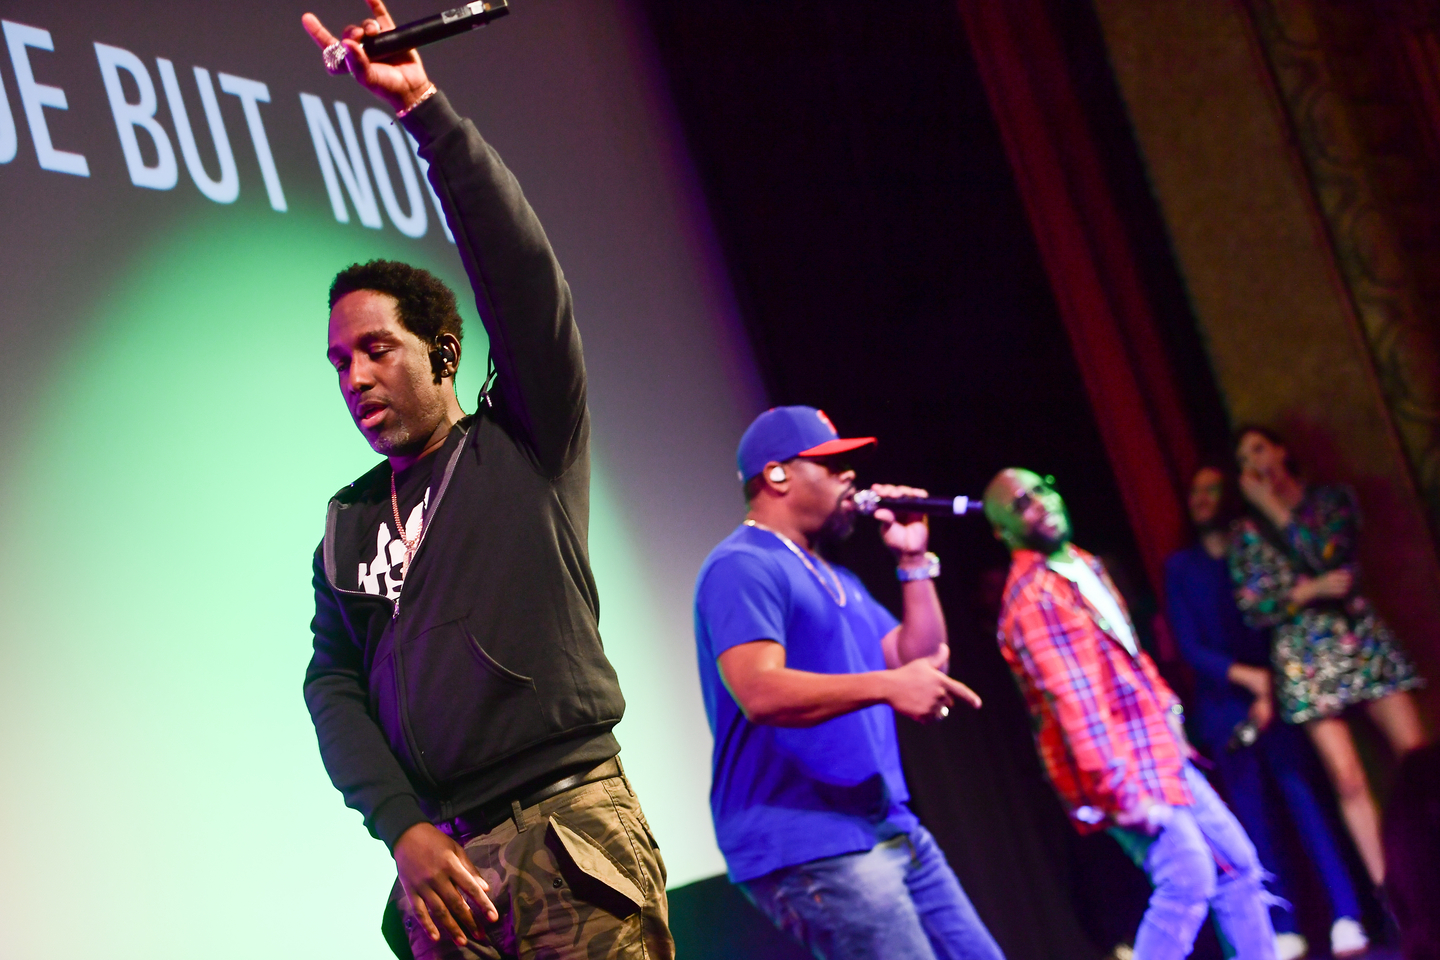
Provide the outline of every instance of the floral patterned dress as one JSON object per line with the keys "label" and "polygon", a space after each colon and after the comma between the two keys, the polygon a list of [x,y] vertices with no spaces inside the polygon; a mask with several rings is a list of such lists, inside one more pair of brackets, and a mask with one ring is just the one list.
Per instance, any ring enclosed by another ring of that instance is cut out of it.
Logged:
{"label": "floral patterned dress", "polygon": [[1391,632],[1364,597],[1354,593],[1344,600],[1322,601],[1296,609],[1288,597],[1299,576],[1311,577],[1343,567],[1359,575],[1356,551],[1359,516],[1353,492],[1345,486],[1309,487],[1286,529],[1278,530],[1251,516],[1237,522],[1232,532],[1229,562],[1238,604],[1249,626],[1273,629],[1272,658],[1276,674],[1275,695],[1280,715],[1293,724],[1336,715],[1351,705],[1424,685]]}

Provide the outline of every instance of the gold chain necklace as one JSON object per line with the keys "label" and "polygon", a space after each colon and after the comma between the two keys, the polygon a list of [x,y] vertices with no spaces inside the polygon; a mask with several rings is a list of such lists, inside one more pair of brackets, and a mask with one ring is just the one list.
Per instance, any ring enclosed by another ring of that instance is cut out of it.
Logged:
{"label": "gold chain necklace", "polygon": [[777,537],[792,553],[796,555],[821,585],[826,594],[841,607],[847,606],[847,598],[842,581],[828,563],[817,555],[816,558],[830,575],[834,582],[836,592],[832,592],[830,587],[810,560],[808,554],[784,534],[752,519],[745,519],[744,525],[766,531]]}
{"label": "gold chain necklace", "polygon": [[402,577],[406,574],[415,550],[423,535],[426,518],[423,510],[421,518],[421,526],[413,540],[406,537],[406,532],[398,505],[398,498],[395,480],[395,474],[393,470],[390,479],[392,510],[398,536],[404,544],[406,549],[405,561],[402,570]]}

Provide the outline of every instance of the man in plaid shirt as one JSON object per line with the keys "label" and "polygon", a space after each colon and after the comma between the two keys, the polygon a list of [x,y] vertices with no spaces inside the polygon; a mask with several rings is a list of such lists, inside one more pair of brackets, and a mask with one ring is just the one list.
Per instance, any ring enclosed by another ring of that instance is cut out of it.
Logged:
{"label": "man in plaid shirt", "polygon": [[1208,910],[1213,909],[1239,960],[1274,960],[1275,945],[1261,869],[1252,844],[1232,814],[1189,761],[1191,750],[1182,732],[1180,703],[1138,644],[1124,603],[1098,560],[1070,543],[1070,527],[1063,500],[1044,480],[1027,470],[1009,469],[997,475],[986,490],[985,509],[998,537],[1013,553],[999,623],[999,642],[1033,714],[1037,746],[1051,781],[1080,833],[1107,829],[1148,873],[1155,888],[1134,943],[1136,960],[1166,960],[1187,957]]}

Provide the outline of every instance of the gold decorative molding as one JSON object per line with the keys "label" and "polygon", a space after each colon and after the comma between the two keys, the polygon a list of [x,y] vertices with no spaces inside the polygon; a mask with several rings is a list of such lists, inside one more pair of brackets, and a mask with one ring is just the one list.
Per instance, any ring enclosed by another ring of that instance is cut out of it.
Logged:
{"label": "gold decorative molding", "polygon": [[[1357,94],[1337,86],[1316,62],[1325,33],[1296,27],[1312,7],[1310,0],[1273,0],[1284,33],[1261,39],[1259,0],[1197,3],[1193,0],[1092,0],[1117,82],[1231,423],[1257,422],[1278,428],[1316,479],[1354,485],[1367,516],[1361,551],[1369,593],[1430,677],[1440,676],[1440,568],[1435,535],[1435,359],[1428,303],[1440,304],[1428,285],[1437,274],[1418,253],[1438,248],[1425,239],[1439,234],[1426,218],[1440,215],[1440,202],[1427,211],[1404,205],[1405,220],[1394,217],[1395,197],[1427,188],[1398,165],[1368,167],[1372,136],[1407,136],[1406,129],[1357,127],[1349,105]],[[1337,176],[1326,182],[1327,211],[1312,180],[1309,148],[1330,171],[1363,166],[1363,183]],[[1317,130],[1306,148],[1296,126]],[[1285,57],[1280,69],[1270,63],[1282,46]]]}
{"label": "gold decorative molding", "polygon": [[[1433,534],[1440,536],[1440,250],[1439,195],[1433,185],[1438,171],[1428,143],[1423,101],[1425,81],[1440,78],[1440,46],[1435,45],[1434,4],[1383,5],[1326,0],[1245,0],[1259,40],[1340,271]],[[1429,73],[1407,73],[1417,56]]]}

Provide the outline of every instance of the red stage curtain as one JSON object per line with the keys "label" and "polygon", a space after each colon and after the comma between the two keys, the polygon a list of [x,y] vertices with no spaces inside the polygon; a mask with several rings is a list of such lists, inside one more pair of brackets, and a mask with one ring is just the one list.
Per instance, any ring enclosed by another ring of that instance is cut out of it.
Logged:
{"label": "red stage curtain", "polygon": [[1182,494],[1198,461],[1197,445],[1127,232],[1107,183],[1099,149],[1086,118],[1049,8],[1043,0],[959,0],[959,6],[1002,139],[1110,459],[1151,585],[1160,592],[1163,560],[1190,538]]}

